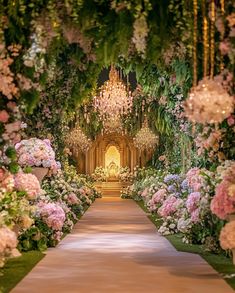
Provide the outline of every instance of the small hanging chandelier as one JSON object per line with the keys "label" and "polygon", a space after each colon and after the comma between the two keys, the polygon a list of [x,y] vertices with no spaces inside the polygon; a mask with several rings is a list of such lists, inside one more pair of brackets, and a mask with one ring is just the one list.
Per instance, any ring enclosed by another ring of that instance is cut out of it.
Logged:
{"label": "small hanging chandelier", "polygon": [[118,116],[110,116],[108,120],[103,121],[103,125],[104,133],[112,133],[116,132],[117,133],[121,133],[123,129],[122,127],[122,123],[120,117]]}
{"label": "small hanging chandelier", "polygon": [[91,140],[88,138],[87,137],[81,129],[79,125],[77,124],[73,130],[69,133],[69,135],[66,140],[66,144],[69,145],[67,146],[73,149],[77,149],[84,153],[86,153],[89,149],[91,145]]}
{"label": "small hanging chandelier", "polygon": [[[198,16],[198,1],[194,0],[194,28],[193,49],[194,53],[193,64],[193,78],[194,82],[188,98],[185,102],[185,114],[188,119],[194,123],[207,124],[217,124],[221,122],[232,114],[234,110],[234,97],[230,96],[227,91],[223,88],[222,84],[214,78],[215,56],[215,33],[216,9],[214,0],[210,1],[210,18],[211,22],[210,27],[210,45],[208,42],[208,22],[206,12],[206,0],[203,1],[203,69],[204,77],[197,85],[197,60],[198,22],[197,24]],[[210,56],[210,73],[208,77],[208,59]]]}
{"label": "small hanging chandelier", "polygon": [[208,124],[220,123],[232,114],[234,109],[234,104],[233,97],[228,94],[223,88],[221,84],[212,79],[205,78],[199,82],[197,86],[192,89],[188,98],[185,104],[185,108],[186,116],[193,122],[204,124],[210,123]]}
{"label": "small hanging chandelier", "polygon": [[100,119],[104,121],[109,119],[111,117],[116,117],[127,114],[131,110],[132,106],[133,98],[130,92],[127,87],[124,83],[120,78],[118,72],[113,65],[111,67],[109,75],[109,80],[107,81],[101,86],[99,95],[94,97],[93,103],[95,110],[99,112]]}
{"label": "small hanging chandelier", "polygon": [[147,118],[145,117],[143,125],[141,129],[139,130],[134,138],[134,144],[140,151],[149,150],[153,150],[156,146],[158,143],[159,137],[152,132],[148,126]]}

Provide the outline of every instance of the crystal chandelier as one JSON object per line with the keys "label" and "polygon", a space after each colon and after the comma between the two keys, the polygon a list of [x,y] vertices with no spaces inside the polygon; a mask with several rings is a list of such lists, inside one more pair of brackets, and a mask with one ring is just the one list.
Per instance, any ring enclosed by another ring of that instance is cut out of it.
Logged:
{"label": "crystal chandelier", "polygon": [[196,87],[192,88],[190,95],[185,104],[185,111],[187,118],[193,122],[195,122],[204,124],[209,123],[221,123],[225,119],[230,116],[234,109],[234,102],[233,97],[228,94],[224,89],[221,84],[214,79],[207,78],[202,79]]}
{"label": "crystal chandelier", "polygon": [[103,125],[104,133],[112,133],[116,132],[117,133],[121,133],[123,129],[122,128],[122,123],[120,117],[121,116],[110,116],[108,120],[103,121]]}
{"label": "crystal chandelier", "polygon": [[148,126],[148,123],[146,117],[145,118],[142,128],[139,130],[134,138],[134,144],[140,151],[147,150],[153,150],[156,146],[158,143],[158,136],[153,133]]}
{"label": "crystal chandelier", "polygon": [[94,97],[93,103],[95,110],[99,112],[100,118],[102,120],[109,120],[110,117],[117,117],[121,115],[128,114],[132,107],[133,98],[130,92],[127,87],[122,80],[121,80],[117,71],[112,65],[109,74],[109,80],[107,81],[101,86],[99,95]]}
{"label": "crystal chandelier", "polygon": [[87,137],[81,129],[79,125],[76,125],[74,129],[70,132],[66,140],[66,143],[70,148],[77,149],[84,153],[87,152],[91,145],[91,140],[88,138]]}

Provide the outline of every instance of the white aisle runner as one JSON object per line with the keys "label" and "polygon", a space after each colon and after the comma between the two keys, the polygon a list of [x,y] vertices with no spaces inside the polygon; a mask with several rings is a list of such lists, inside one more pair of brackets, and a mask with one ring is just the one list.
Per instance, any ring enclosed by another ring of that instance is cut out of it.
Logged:
{"label": "white aisle runner", "polygon": [[234,292],[200,256],[188,253],[177,252],[165,238],[158,235],[154,226],[139,207],[132,200],[123,200],[117,197],[108,197],[97,200],[75,227],[72,233],[65,238],[57,247],[49,250],[46,256],[12,292],[19,293],[108,293],[118,292],[123,293],[195,293],[230,293]]}

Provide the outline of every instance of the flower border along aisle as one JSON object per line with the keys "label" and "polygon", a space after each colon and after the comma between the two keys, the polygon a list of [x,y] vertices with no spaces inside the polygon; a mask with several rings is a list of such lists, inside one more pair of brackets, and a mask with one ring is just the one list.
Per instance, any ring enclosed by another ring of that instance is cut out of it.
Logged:
{"label": "flower border along aisle", "polygon": [[[211,251],[217,253],[222,253],[221,247],[225,250],[235,250],[235,221],[225,222],[235,217],[235,165],[234,161],[226,161],[223,165],[219,166],[214,173],[205,169],[192,168],[185,174],[168,174],[161,171],[154,170],[145,171],[145,175],[141,177],[137,174],[134,184],[126,189],[121,196],[132,198],[138,201],[143,201],[146,207],[157,222],[158,232],[165,236],[178,233],[181,238],[183,243],[203,245],[206,251]],[[139,169],[139,173],[144,172]]]}
{"label": "flower border along aisle", "polygon": [[[63,171],[59,168],[60,164],[55,161],[55,154],[48,140],[28,139],[17,144],[17,150],[22,168],[16,175],[11,174],[6,170],[0,167],[0,233],[3,237],[0,240],[0,267],[3,267],[8,258],[21,255],[19,252],[34,250],[44,251],[49,247],[55,246],[61,240],[63,236],[70,232],[75,224],[85,211],[100,194],[94,189],[92,184],[82,177],[79,176],[74,168],[66,163]],[[42,181],[41,186],[36,176],[30,173],[31,169],[27,167],[36,165],[50,167],[50,177],[47,177]]]}
{"label": "flower border along aisle", "polygon": [[233,254],[233,262],[235,266],[235,161],[227,161],[225,165],[220,170],[221,178],[221,182],[217,185],[216,189],[216,193],[211,203],[211,208],[212,212],[222,219],[226,219],[230,222],[225,225],[221,231],[220,238],[220,243],[222,248],[226,250],[232,250]]}

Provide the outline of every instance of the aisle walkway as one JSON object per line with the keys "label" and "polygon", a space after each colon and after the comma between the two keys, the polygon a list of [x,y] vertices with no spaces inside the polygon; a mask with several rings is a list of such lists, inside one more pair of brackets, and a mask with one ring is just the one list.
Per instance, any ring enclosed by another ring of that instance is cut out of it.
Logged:
{"label": "aisle walkway", "polygon": [[164,237],[157,235],[155,227],[148,219],[142,210],[132,200],[122,200],[116,197],[107,197],[96,201],[79,223],[75,227],[74,231],[63,240],[57,248],[49,250],[46,256],[32,271],[12,292],[17,293],[110,293],[116,292],[125,293],[153,293],[227,293],[234,292],[201,257],[191,254],[177,252]]}

